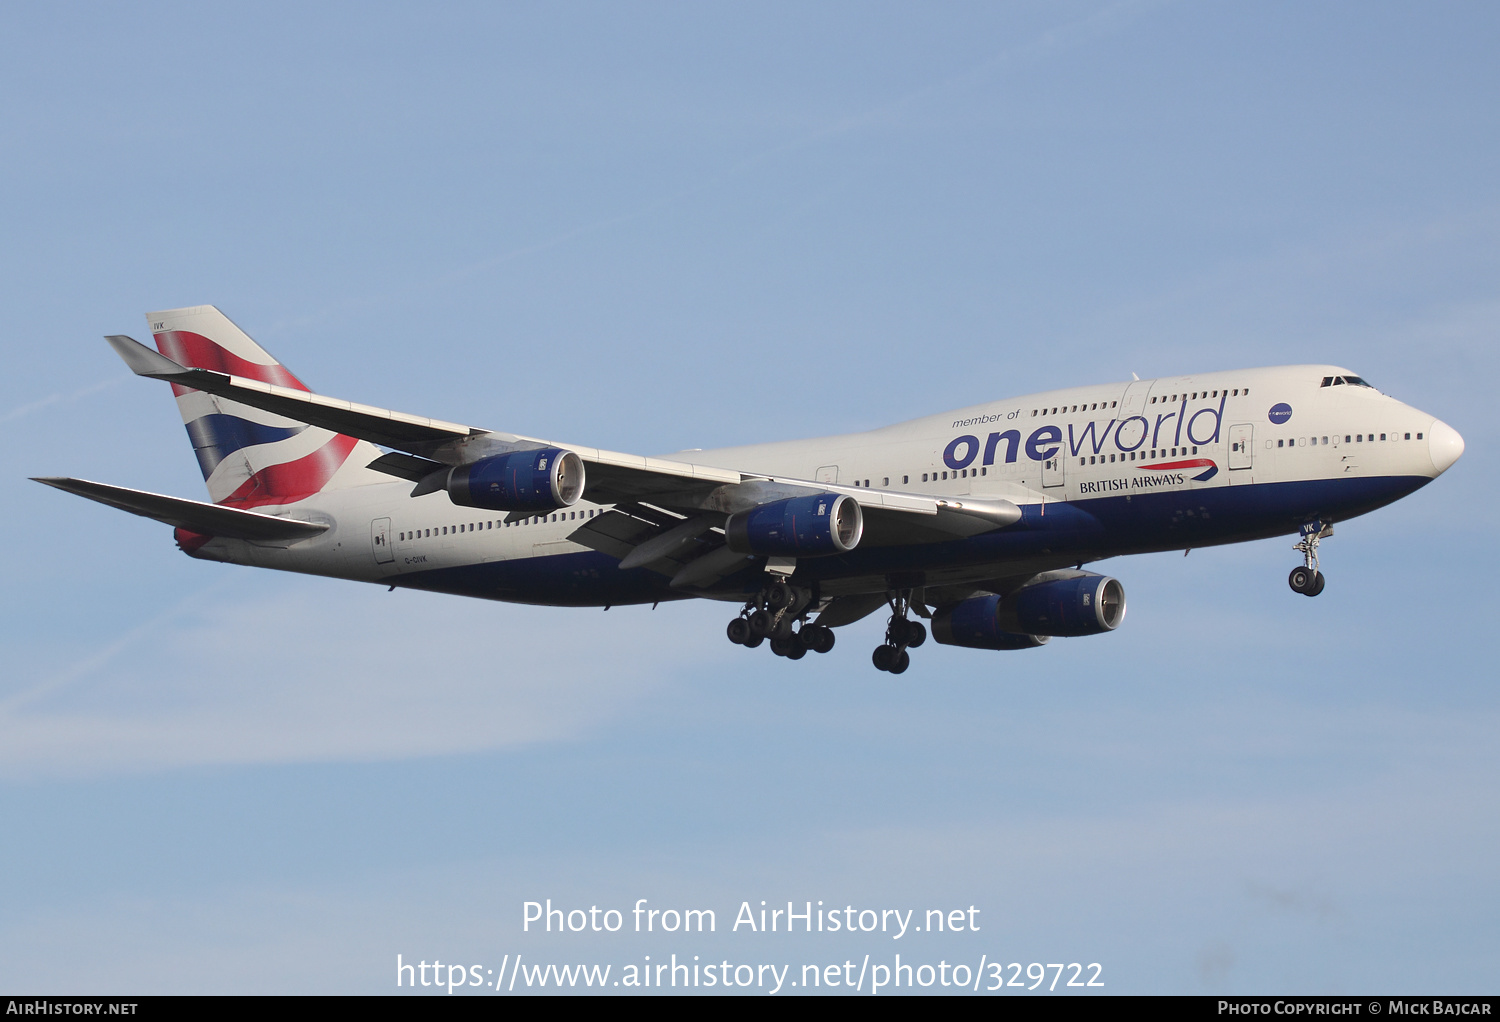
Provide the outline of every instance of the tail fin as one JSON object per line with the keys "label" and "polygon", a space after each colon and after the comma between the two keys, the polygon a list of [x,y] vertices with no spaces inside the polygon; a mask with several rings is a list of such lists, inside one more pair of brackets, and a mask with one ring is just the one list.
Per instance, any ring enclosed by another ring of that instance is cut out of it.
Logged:
{"label": "tail fin", "polygon": [[[294,503],[325,490],[389,479],[364,467],[382,453],[370,443],[173,384],[173,391],[213,502],[241,508]],[[159,351],[183,366],[206,369],[306,391],[307,387],[213,305],[147,313],[147,318]]]}

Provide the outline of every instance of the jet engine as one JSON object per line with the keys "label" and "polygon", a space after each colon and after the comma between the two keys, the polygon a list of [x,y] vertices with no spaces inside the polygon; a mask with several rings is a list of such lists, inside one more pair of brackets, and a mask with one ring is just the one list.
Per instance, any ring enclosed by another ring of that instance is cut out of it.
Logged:
{"label": "jet engine", "polygon": [[584,490],[585,472],[582,460],[574,452],[553,448],[536,450],[514,451],[451,468],[444,486],[454,504],[496,511],[545,512],[572,505],[580,499]]}
{"label": "jet engine", "polygon": [[738,553],[792,557],[830,555],[848,552],[856,547],[862,535],[863,521],[861,507],[855,499],[847,495],[818,494],[774,501],[734,514],[728,519],[725,530],[728,548]]}
{"label": "jet engine", "polygon": [[1032,648],[1047,644],[1049,636],[1008,632],[1001,629],[999,622],[1001,597],[993,596],[977,597],[936,609],[932,615],[931,632],[936,641],[943,644],[990,650],[1012,650]]}
{"label": "jet engine", "polygon": [[932,635],[941,643],[989,649],[1021,649],[1043,644],[1049,637],[1070,637],[1097,634],[1116,629],[1123,619],[1126,605],[1122,584],[1112,578],[1092,573],[1047,579],[1021,588],[1005,596],[975,597],[934,611]]}

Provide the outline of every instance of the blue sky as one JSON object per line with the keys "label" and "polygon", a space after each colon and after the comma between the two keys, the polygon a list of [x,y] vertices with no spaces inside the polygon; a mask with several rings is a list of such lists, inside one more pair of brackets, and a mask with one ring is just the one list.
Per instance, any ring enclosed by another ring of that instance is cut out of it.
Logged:
{"label": "blue sky", "polygon": [[[1496,330],[1500,330],[1497,14],[1489,5],[1104,3],[860,5],[256,5],[10,6],[0,18],[11,47],[0,71],[0,290],[4,303],[0,500],[10,539],[0,625],[0,988],[44,992],[390,992],[396,957],[497,966],[503,956],[621,964],[674,954],[803,965],[906,953],[917,961],[1100,962],[1109,992],[1494,992],[1500,761],[1495,745]],[[1468,453],[1445,477],[1397,505],[1346,524],[1322,547],[1329,588],[1314,602],[1289,593],[1290,539],[1103,563],[1130,595],[1120,631],[1010,655],[925,646],[899,679],[869,668],[878,622],[843,629],[834,653],[791,663],[728,645],[717,604],[587,611],[504,606],[189,561],[161,527],[26,482],[61,473],[199,498],[203,486],[166,388],[131,378],[100,337],[144,333],[145,310],[215,303],[317,390],[405,411],[643,454],[848,431],[1033,390],[1154,375],[1307,361],[1341,363],[1462,432]],[[742,900],[899,908],[980,907],[981,931],[908,938],[725,933]],[[561,905],[713,907],[721,932],[706,936],[522,934],[521,903],[546,897]]]}

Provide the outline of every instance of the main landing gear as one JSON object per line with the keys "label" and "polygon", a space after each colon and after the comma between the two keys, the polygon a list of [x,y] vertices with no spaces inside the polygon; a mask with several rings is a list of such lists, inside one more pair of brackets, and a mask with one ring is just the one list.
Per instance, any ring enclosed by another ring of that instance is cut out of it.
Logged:
{"label": "main landing gear", "polygon": [[1318,548],[1320,540],[1333,534],[1332,528],[1319,520],[1303,524],[1300,531],[1301,539],[1293,548],[1304,555],[1304,565],[1293,569],[1288,578],[1289,588],[1300,594],[1311,597],[1319,595],[1325,587],[1325,578],[1319,569]]}
{"label": "main landing gear", "polygon": [[807,652],[828,653],[835,645],[835,635],[829,627],[806,622],[807,609],[813,601],[811,590],[791,586],[783,579],[769,585],[746,605],[740,616],[729,622],[726,632],[730,641],[751,648],[757,647],[769,639],[772,653],[795,660],[801,659]]}
{"label": "main landing gear", "polygon": [[909,619],[909,614],[911,607],[910,590],[903,590],[894,594],[891,599],[892,614],[889,619],[885,643],[877,647],[872,654],[872,662],[877,669],[900,675],[910,666],[910,656],[906,650],[919,647],[927,639],[927,630],[921,622]]}

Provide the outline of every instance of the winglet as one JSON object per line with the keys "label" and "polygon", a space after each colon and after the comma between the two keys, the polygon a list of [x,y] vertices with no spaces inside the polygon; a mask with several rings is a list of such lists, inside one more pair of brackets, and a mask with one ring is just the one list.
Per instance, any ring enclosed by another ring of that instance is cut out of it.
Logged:
{"label": "winglet", "polygon": [[134,373],[141,376],[157,378],[174,376],[188,372],[187,368],[160,354],[156,351],[125,335],[107,335],[106,339],[116,352]]}

